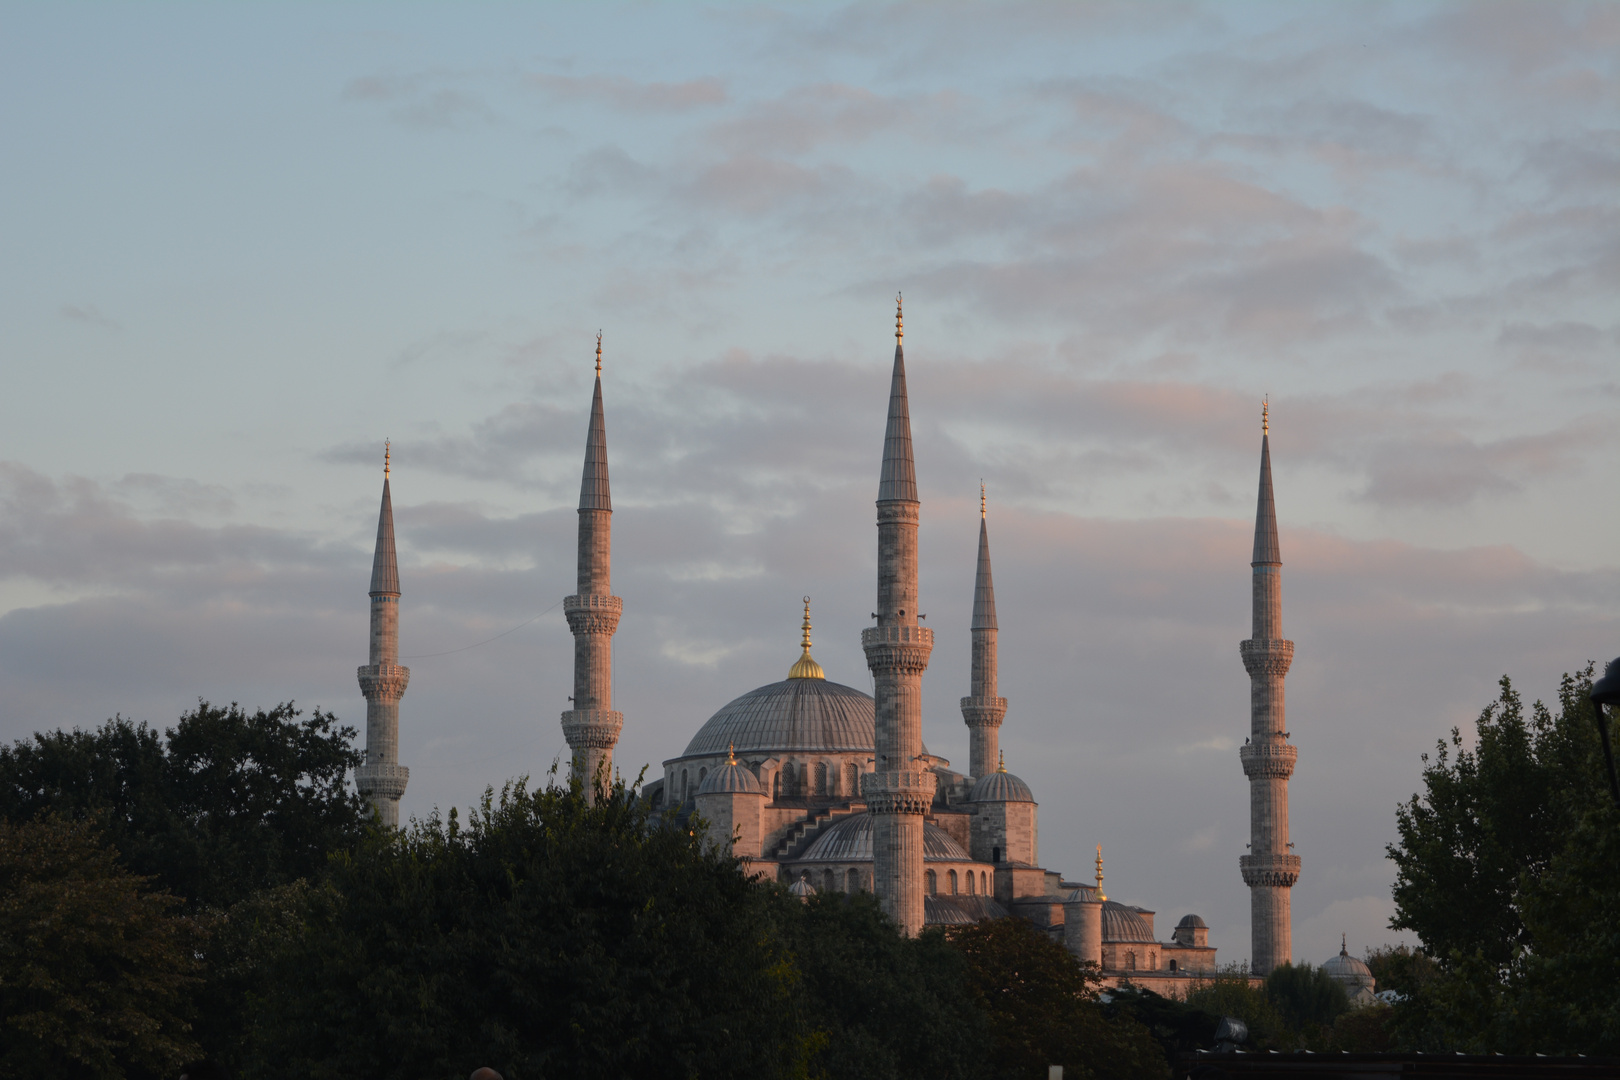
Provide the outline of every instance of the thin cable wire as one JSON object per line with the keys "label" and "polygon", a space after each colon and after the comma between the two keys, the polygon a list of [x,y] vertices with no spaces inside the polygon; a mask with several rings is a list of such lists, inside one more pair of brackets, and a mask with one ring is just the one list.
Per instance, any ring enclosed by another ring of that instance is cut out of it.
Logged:
{"label": "thin cable wire", "polygon": [[501,633],[470,645],[447,651],[428,654],[414,654],[400,657],[401,660],[409,659],[414,660],[446,656],[470,650],[492,642],[524,628],[533,623],[560,605],[564,601],[560,599],[535,616],[521,624]]}

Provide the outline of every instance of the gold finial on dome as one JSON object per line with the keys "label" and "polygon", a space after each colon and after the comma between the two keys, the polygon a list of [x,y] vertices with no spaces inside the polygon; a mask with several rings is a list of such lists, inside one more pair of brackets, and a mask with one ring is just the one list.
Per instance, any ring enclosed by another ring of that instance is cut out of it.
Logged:
{"label": "gold finial on dome", "polygon": [[1000,750],[998,753],[999,758],[997,771],[1000,773],[1006,773],[1004,757],[1004,750]]}
{"label": "gold finial on dome", "polygon": [[1106,901],[1107,897],[1103,894],[1102,885],[1104,879],[1103,868],[1103,860],[1101,854],[1100,844],[1096,848],[1095,875],[1098,901]]}
{"label": "gold finial on dome", "polygon": [[811,626],[809,615],[810,597],[803,597],[804,615],[802,626],[801,656],[791,668],[787,678],[791,679],[808,678],[825,679],[824,669],[812,657],[810,652],[811,644],[810,632]]}
{"label": "gold finial on dome", "polygon": [[733,765],[737,765],[734,752],[734,743],[728,744],[728,764]]}
{"label": "gold finial on dome", "polygon": [[391,440],[385,440],[385,480],[389,478],[391,466]]}
{"label": "gold finial on dome", "polygon": [[598,377],[600,376],[602,368],[602,332],[599,330],[597,338],[595,370]]}
{"label": "gold finial on dome", "polygon": [[1262,408],[1262,426],[1263,434],[1269,434],[1269,394],[1263,397]]}
{"label": "gold finial on dome", "polygon": [[902,313],[903,309],[902,300],[902,295],[897,292],[897,303],[896,326],[895,335],[897,339],[903,339],[903,322]]}

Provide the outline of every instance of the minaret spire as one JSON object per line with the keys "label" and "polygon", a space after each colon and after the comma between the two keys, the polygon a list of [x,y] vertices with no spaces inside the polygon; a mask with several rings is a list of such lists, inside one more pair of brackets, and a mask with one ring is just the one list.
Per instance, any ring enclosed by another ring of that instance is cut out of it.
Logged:
{"label": "minaret spire", "polygon": [[623,723],[623,714],[612,709],[612,640],[622,612],[622,600],[611,594],[611,505],[601,375],[601,332],[597,337],[596,374],[585,452],[578,515],[577,592],[563,600],[564,613],[575,639],[575,671],[573,708],[562,713],[561,724],[571,751],[571,777],[582,784],[587,799],[595,800],[598,788],[612,783],[612,754]]}
{"label": "minaret spire", "polygon": [[812,644],[810,634],[812,628],[809,614],[810,604],[810,597],[803,597],[804,613],[802,625],[801,655],[789,671],[788,679],[808,678],[813,679],[825,679],[824,669],[813,658],[810,651]]}
{"label": "minaret spire", "polygon": [[1251,734],[1239,757],[1251,786],[1251,831],[1250,854],[1239,857],[1243,879],[1251,890],[1251,971],[1263,975],[1291,959],[1291,889],[1299,877],[1301,861],[1289,843],[1288,782],[1297,761],[1297,748],[1286,741],[1284,681],[1294,653],[1294,642],[1283,639],[1280,623],[1280,557],[1269,450],[1269,401],[1263,403],[1261,460],[1252,566],[1252,637],[1240,644],[1240,653],[1251,680]]}
{"label": "minaret spire", "polygon": [[874,888],[886,912],[909,936],[919,933],[924,926],[923,852],[923,816],[932,804],[937,777],[922,764],[921,719],[921,677],[931,654],[934,633],[918,624],[917,534],[920,514],[913,458],[904,360],[901,298],[897,296],[894,362],[877,505],[879,535],[878,560],[877,626],[862,631],[862,643],[874,681],[875,717],[875,771],[862,776],[862,789],[873,820]]}
{"label": "minaret spire", "polygon": [[365,761],[356,772],[357,789],[372,802],[384,827],[398,828],[398,804],[407,785],[409,770],[398,763],[398,704],[408,684],[410,670],[398,664],[398,614],[400,591],[390,489],[391,443],[385,442],[385,472],[370,588],[370,664],[357,668],[358,682],[367,701],[367,732]]}
{"label": "minaret spire", "polygon": [[981,481],[981,523],[971,627],[971,673],[970,696],[962,698],[960,704],[964,720],[970,731],[970,775],[981,778],[994,770],[998,752],[999,730],[1007,709],[1007,699],[998,696],[997,645],[998,632],[987,530],[986,492]]}

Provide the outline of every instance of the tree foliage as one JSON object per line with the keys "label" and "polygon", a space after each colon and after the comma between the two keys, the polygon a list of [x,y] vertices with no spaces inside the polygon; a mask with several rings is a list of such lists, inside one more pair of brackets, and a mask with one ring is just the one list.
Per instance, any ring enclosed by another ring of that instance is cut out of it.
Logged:
{"label": "tree foliage", "polygon": [[1345,989],[1325,971],[1308,963],[1296,965],[1284,961],[1266,976],[1265,987],[1266,995],[1288,1026],[1303,1033],[1314,1034],[1332,1026],[1333,1022],[1351,1007]]}
{"label": "tree foliage", "polygon": [[1065,1077],[1168,1077],[1168,1063],[1146,1027],[1127,1014],[1108,1020],[1096,999],[1096,976],[1060,944],[1025,919],[1007,918],[947,929],[943,935],[967,960],[967,985],[977,997],[987,1019],[993,1049],[987,1076],[1010,1079],[1043,1075],[1050,1065],[1063,1065]]}
{"label": "tree foliage", "polygon": [[1557,714],[1537,701],[1527,714],[1509,679],[1502,678],[1499,698],[1481,713],[1471,751],[1456,730],[1423,771],[1425,789],[1398,812],[1399,842],[1388,847],[1397,867],[1395,927],[1416,930],[1437,970],[1412,981],[1409,999],[1398,1006],[1392,1024],[1401,1042],[1414,1048],[1514,1053],[1620,1053],[1620,1004],[1612,976],[1620,965],[1620,821],[1608,791],[1589,694],[1593,665],[1561,680]]}
{"label": "tree foliage", "polygon": [[250,714],[239,706],[219,707],[201,701],[161,738],[152,728],[117,717],[94,730],[53,731],[0,749],[0,817],[23,822],[48,809],[77,817],[95,817],[133,872],[151,877],[193,907],[226,907],[260,890],[319,875],[329,853],[351,847],[363,833],[370,809],[346,783],[347,773],[361,762],[352,744],[356,732],[318,709],[305,720],[291,702]]}
{"label": "tree foliage", "polygon": [[146,880],[118,866],[116,852],[100,843],[93,823],[48,816],[22,824],[0,820],[0,1074],[8,1076],[71,1076],[101,1079],[160,1075],[197,1051],[185,1019],[198,974],[193,928],[173,911],[177,901],[166,893],[149,891]]}

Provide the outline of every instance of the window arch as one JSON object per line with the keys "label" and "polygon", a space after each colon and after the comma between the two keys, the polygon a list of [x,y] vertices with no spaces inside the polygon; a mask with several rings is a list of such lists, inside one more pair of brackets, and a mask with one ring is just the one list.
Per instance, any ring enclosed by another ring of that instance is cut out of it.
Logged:
{"label": "window arch", "polygon": [[698,787],[700,788],[707,774],[706,766],[699,769],[697,780]]}
{"label": "window arch", "polygon": [[683,769],[681,773],[681,801],[685,803],[689,794],[689,775],[687,770]]}
{"label": "window arch", "polygon": [[975,884],[975,875],[970,871],[966,876],[967,891],[968,895],[976,895],[977,891]]}
{"label": "window arch", "polygon": [[986,895],[989,895],[990,889],[987,876],[985,872],[981,871],[980,876],[981,891]]}
{"label": "window arch", "polygon": [[948,890],[950,895],[956,895],[958,891],[958,876],[956,870],[952,869],[947,872],[947,878]]}
{"label": "window arch", "polygon": [[859,766],[851,761],[846,767],[847,788],[849,797],[854,798],[860,796],[859,773]]}
{"label": "window arch", "polygon": [[1125,958],[1125,970],[1136,970],[1136,955],[1134,951],[1127,951]]}
{"label": "window arch", "polygon": [[992,855],[992,863],[999,863],[1002,861],[1001,854],[1001,849],[999,846],[993,848]]}
{"label": "window arch", "polygon": [[860,891],[861,885],[860,871],[857,869],[851,869],[847,872],[848,892],[853,893]]}
{"label": "window arch", "polygon": [[836,891],[836,881],[834,872],[829,869],[824,872],[823,877],[823,891],[828,892]]}
{"label": "window arch", "polygon": [[828,770],[826,762],[818,762],[815,767],[814,794],[821,796],[828,794]]}
{"label": "window arch", "polygon": [[929,896],[937,895],[937,876],[936,871],[932,869],[928,869],[925,873],[926,891]]}
{"label": "window arch", "polygon": [[1172,958],[1168,963],[1168,970],[1175,973],[1178,969],[1178,961]]}

